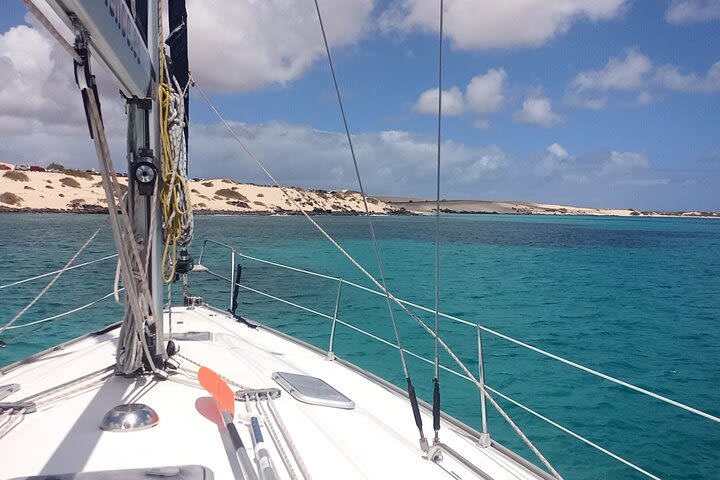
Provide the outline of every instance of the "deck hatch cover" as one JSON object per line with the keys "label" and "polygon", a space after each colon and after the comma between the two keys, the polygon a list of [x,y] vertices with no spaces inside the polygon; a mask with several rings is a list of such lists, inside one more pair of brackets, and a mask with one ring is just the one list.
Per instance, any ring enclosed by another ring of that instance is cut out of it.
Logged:
{"label": "deck hatch cover", "polygon": [[214,476],[212,470],[206,467],[198,465],[155,467],[137,469],[121,470],[115,470],[90,472],[42,475],[26,477],[18,477],[11,480],[150,480],[154,479],[161,480],[213,480]]}
{"label": "deck hatch cover", "polygon": [[299,401],[310,404],[345,409],[354,409],[355,405],[354,402],[323,380],[319,378],[306,375],[284,372],[274,372],[271,377],[288,392],[293,397]]}

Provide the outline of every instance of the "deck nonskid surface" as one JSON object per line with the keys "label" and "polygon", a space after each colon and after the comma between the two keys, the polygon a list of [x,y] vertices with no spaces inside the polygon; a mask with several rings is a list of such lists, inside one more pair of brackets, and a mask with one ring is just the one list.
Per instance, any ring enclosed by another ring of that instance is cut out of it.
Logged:
{"label": "deck nonskid surface", "polygon": [[[439,465],[425,460],[417,444],[418,433],[413,422],[408,400],[337,362],[328,361],[316,352],[264,329],[251,329],[205,307],[192,310],[175,307],[172,314],[173,332],[199,331],[212,333],[212,341],[178,341],[181,357],[175,357],[187,375],[174,375],[170,381],[155,381],[149,378],[132,379],[112,376],[89,391],[78,393],[24,417],[24,421],[0,441],[0,478],[85,471],[196,464],[210,468],[218,479],[232,479],[231,455],[225,450],[213,400],[192,378],[199,363],[238,383],[249,388],[279,387],[271,378],[272,372],[281,371],[306,374],[321,378],[355,402],[353,411],[301,403],[284,392],[274,403],[313,478],[458,478],[479,478],[449,456]],[[0,384],[20,383],[21,389],[3,401],[14,401],[113,364],[117,334],[115,330],[102,335],[85,339],[16,368],[0,378]],[[478,448],[467,434],[445,422],[442,431],[442,440],[493,479],[533,479],[537,477],[493,448]],[[151,406],[161,419],[157,427],[135,432],[103,432],[98,426],[106,412],[116,404],[138,402]],[[263,433],[280,477],[289,479],[265,427]],[[236,423],[246,446],[251,447],[250,434],[240,418]],[[236,401],[236,413],[245,417],[245,403]],[[423,411],[424,423],[431,425],[431,417]]]}

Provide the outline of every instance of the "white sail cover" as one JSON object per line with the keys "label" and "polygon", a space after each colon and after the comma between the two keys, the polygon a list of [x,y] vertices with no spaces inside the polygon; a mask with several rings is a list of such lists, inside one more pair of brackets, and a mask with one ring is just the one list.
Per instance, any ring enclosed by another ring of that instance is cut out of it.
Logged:
{"label": "white sail cover", "polygon": [[45,0],[68,27],[74,31],[73,14],[89,34],[92,53],[103,61],[114,76],[124,94],[129,97],[144,98],[148,96],[152,77],[154,73],[147,47],[133,17],[128,9],[124,0]]}

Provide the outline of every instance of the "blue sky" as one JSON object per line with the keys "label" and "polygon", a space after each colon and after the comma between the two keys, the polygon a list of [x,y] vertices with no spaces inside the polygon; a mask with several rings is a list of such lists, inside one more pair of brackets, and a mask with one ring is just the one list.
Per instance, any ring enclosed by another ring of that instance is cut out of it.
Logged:
{"label": "blue sky", "polygon": [[[720,62],[720,0],[568,0],[561,9],[558,2],[532,1],[446,0],[445,92],[443,197],[452,198],[517,199],[593,206],[675,210],[720,210]],[[323,188],[354,187],[349,153],[342,137],[342,125],[311,1],[266,2],[263,12],[246,1],[213,0],[206,2],[190,1],[191,66],[197,78],[260,159],[266,162],[283,182]],[[321,2],[352,131],[357,137],[359,159],[369,192],[380,194],[433,195],[434,141],[436,126],[431,88],[437,88],[437,2],[430,0],[339,0]],[[226,176],[257,182],[267,181],[230,141],[211,112],[194,93],[192,107],[191,173],[199,177]],[[0,31],[4,34],[29,21],[20,0],[11,0],[0,18]],[[22,140],[6,132],[0,156],[21,155]],[[90,147],[87,157],[74,149],[65,162],[93,163]],[[122,117],[118,115],[116,159],[122,164]],[[0,39],[0,59],[9,45]],[[467,88],[476,79],[474,92]]]}

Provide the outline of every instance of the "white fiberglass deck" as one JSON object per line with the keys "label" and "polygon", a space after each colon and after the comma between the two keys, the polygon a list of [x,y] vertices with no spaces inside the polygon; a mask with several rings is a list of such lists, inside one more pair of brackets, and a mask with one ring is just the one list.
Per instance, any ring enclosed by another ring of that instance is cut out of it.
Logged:
{"label": "white fiberglass deck", "polygon": [[[279,387],[270,377],[276,371],[301,373],[321,378],[355,402],[353,411],[300,403],[285,392],[274,402],[312,478],[408,478],[419,479],[442,478],[535,479],[541,478],[495,448],[480,448],[469,433],[443,419],[442,440],[485,474],[480,475],[446,454],[438,465],[425,459],[418,446],[418,435],[407,398],[338,361],[328,361],[318,352],[264,328],[252,329],[219,312],[202,307],[191,310],[175,306],[172,316],[173,332],[212,332],[211,340],[178,341],[183,358],[173,357],[183,368],[168,381],[155,381],[146,376],[138,379],[111,376],[90,390],[76,393],[24,416],[23,421],[0,441],[0,479],[45,474],[197,464],[210,468],[216,479],[232,479],[234,458],[223,448],[223,434],[213,419],[217,416],[214,402],[193,378],[197,362],[248,388]],[[13,402],[114,364],[118,329],[92,336],[18,365],[0,376],[0,385],[20,383],[21,389],[1,401]],[[135,432],[104,432],[98,427],[105,413],[115,405],[133,402],[148,404],[160,415],[157,427]],[[262,431],[279,478],[290,478],[265,426]],[[250,457],[254,459],[248,428],[239,419],[235,420]],[[428,411],[422,411],[427,431],[433,423]],[[242,418],[246,404],[236,401],[236,412]]]}

